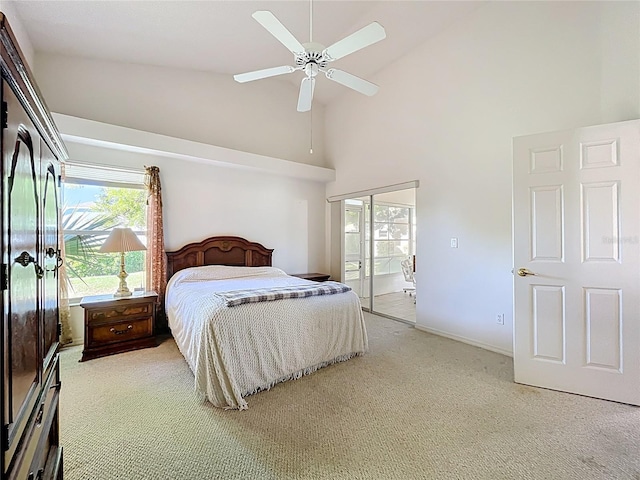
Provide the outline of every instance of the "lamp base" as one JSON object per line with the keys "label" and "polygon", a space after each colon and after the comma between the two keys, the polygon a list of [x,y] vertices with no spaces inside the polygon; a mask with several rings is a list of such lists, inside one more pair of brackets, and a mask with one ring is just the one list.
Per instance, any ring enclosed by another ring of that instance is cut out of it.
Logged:
{"label": "lamp base", "polygon": [[119,297],[124,297],[131,296],[132,294],[128,287],[126,283],[126,279],[128,275],[125,270],[124,252],[121,252],[121,266],[120,272],[118,275],[120,281],[118,290],[114,293],[114,297],[118,298]]}

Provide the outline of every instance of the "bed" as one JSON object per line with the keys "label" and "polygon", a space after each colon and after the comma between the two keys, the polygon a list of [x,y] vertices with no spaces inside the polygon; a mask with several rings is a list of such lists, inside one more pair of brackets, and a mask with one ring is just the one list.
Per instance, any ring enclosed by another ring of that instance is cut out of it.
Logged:
{"label": "bed", "polygon": [[351,290],[293,298],[262,301],[256,300],[254,289],[262,289],[261,293],[274,291],[311,292],[344,289],[344,285],[335,282],[321,284],[290,276],[272,265],[272,250],[239,237],[224,236],[210,238],[167,253],[168,282],[165,303],[169,326],[178,347],[194,374],[196,392],[217,407],[243,410],[247,408],[245,397],[270,388],[280,382],[299,378],[325,366],[350,359],[367,352],[368,342],[359,297]]}

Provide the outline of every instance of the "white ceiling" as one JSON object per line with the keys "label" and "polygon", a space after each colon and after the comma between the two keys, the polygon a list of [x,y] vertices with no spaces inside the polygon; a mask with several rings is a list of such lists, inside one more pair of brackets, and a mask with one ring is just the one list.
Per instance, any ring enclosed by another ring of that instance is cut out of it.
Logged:
{"label": "white ceiling", "polygon": [[[214,0],[204,1],[22,1],[13,2],[36,52],[45,52],[132,63],[200,70],[224,74],[234,74],[276,66],[293,64],[293,55],[250,16],[255,10],[269,10],[303,43],[309,41],[309,0],[270,1]],[[387,39],[337,61],[334,66],[366,79],[484,3],[477,1],[353,1],[315,0],[313,4],[313,40],[328,46],[373,21],[378,21],[386,28]],[[321,79],[315,90],[315,99],[324,103],[349,90],[325,79]],[[297,89],[303,73],[296,72],[287,76],[257,81],[289,81]]]}

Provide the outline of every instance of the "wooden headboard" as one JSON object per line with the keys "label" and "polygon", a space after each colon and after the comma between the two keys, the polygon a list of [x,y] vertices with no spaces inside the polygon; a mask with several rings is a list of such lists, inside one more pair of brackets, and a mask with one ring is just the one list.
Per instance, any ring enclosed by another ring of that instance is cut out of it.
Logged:
{"label": "wooden headboard", "polygon": [[197,243],[191,243],[174,252],[167,252],[167,279],[171,278],[173,274],[185,268],[208,265],[249,266],[272,266],[272,249],[268,249],[258,243],[249,241],[241,237],[229,236],[214,236]]}

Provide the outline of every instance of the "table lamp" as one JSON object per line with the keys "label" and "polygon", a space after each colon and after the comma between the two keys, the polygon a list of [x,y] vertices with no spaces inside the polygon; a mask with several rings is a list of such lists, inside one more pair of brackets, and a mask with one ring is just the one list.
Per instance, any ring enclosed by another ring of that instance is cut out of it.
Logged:
{"label": "table lamp", "polygon": [[114,297],[124,297],[133,295],[126,283],[126,278],[128,275],[125,270],[125,252],[146,250],[146,248],[140,241],[134,232],[130,228],[116,227],[111,232],[99,250],[102,253],[121,253],[121,259],[120,272],[118,275],[120,282],[118,290],[114,293]]}

